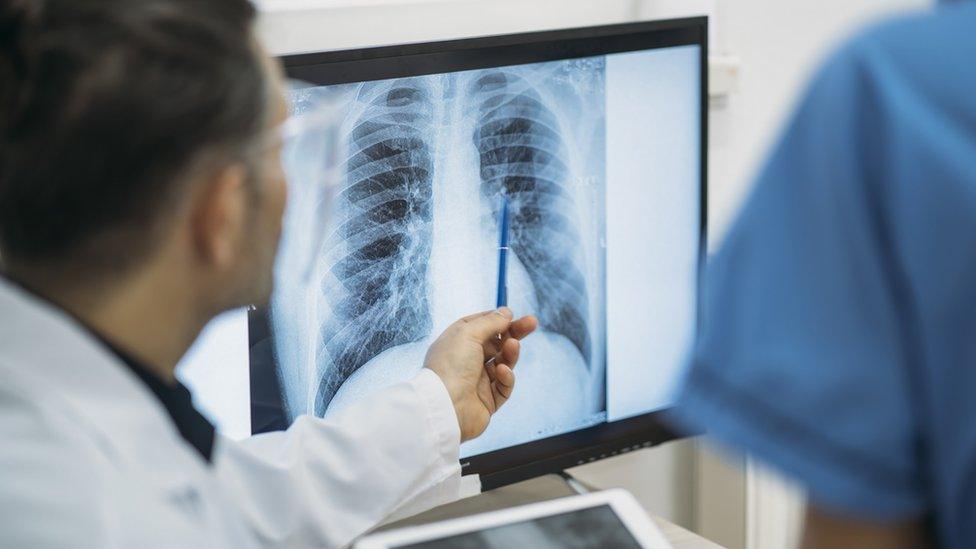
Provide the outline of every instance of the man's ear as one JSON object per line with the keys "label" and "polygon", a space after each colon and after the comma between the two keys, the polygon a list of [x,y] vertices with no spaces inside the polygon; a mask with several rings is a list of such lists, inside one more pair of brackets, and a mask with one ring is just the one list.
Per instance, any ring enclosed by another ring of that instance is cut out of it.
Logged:
{"label": "man's ear", "polygon": [[192,210],[192,240],[198,256],[203,263],[218,268],[225,268],[233,264],[240,249],[240,239],[243,237],[247,211],[247,193],[245,188],[247,175],[247,171],[242,164],[232,164],[217,171],[204,181]]}

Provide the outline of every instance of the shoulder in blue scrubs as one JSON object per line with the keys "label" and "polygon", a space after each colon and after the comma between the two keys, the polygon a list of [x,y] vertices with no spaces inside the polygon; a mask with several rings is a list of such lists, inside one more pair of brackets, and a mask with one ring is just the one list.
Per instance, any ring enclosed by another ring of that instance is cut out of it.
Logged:
{"label": "shoulder in blue scrubs", "polygon": [[677,421],[687,428],[706,429],[710,436],[779,468],[805,485],[812,501],[823,508],[865,519],[888,520],[931,517],[939,542],[948,547],[976,547],[976,3],[964,2],[878,26],[852,40],[826,63],[802,100],[727,240],[706,271],[702,337],[682,392]]}

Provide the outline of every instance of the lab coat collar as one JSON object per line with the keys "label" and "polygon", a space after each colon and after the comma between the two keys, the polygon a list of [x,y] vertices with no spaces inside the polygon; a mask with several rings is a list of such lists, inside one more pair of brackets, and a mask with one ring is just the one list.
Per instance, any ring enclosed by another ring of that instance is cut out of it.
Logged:
{"label": "lab coat collar", "polygon": [[163,469],[186,465],[173,463],[173,452],[159,452],[160,447],[176,448],[181,457],[178,461],[193,461],[202,466],[202,458],[185,445],[165,410],[148,388],[103,344],[91,335],[68,314],[0,277],[0,372],[5,371],[37,388],[46,405],[66,407],[68,412],[98,439],[102,448],[110,458],[122,464],[135,460],[139,466],[156,466]]}

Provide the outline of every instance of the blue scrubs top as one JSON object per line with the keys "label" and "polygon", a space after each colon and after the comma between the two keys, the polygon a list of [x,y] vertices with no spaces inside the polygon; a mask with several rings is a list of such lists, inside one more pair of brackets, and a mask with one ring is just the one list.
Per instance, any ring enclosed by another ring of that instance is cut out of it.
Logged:
{"label": "blue scrubs top", "polygon": [[876,26],[852,40],[826,63],[807,91],[725,243],[706,269],[701,339],[681,393],[676,420],[686,428],[703,429],[728,446],[749,452],[802,482],[817,505],[866,519],[931,518],[937,540],[946,547],[976,547],[976,3],[961,3]]}

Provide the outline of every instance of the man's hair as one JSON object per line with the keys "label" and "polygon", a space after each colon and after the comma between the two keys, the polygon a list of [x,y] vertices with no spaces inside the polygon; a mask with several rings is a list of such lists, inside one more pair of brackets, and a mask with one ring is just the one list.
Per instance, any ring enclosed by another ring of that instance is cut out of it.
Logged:
{"label": "man's hair", "polygon": [[128,267],[150,253],[161,222],[189,175],[207,161],[237,161],[260,137],[268,116],[267,75],[252,35],[255,12],[249,0],[0,0],[0,256],[5,264],[54,265],[106,273]]}

